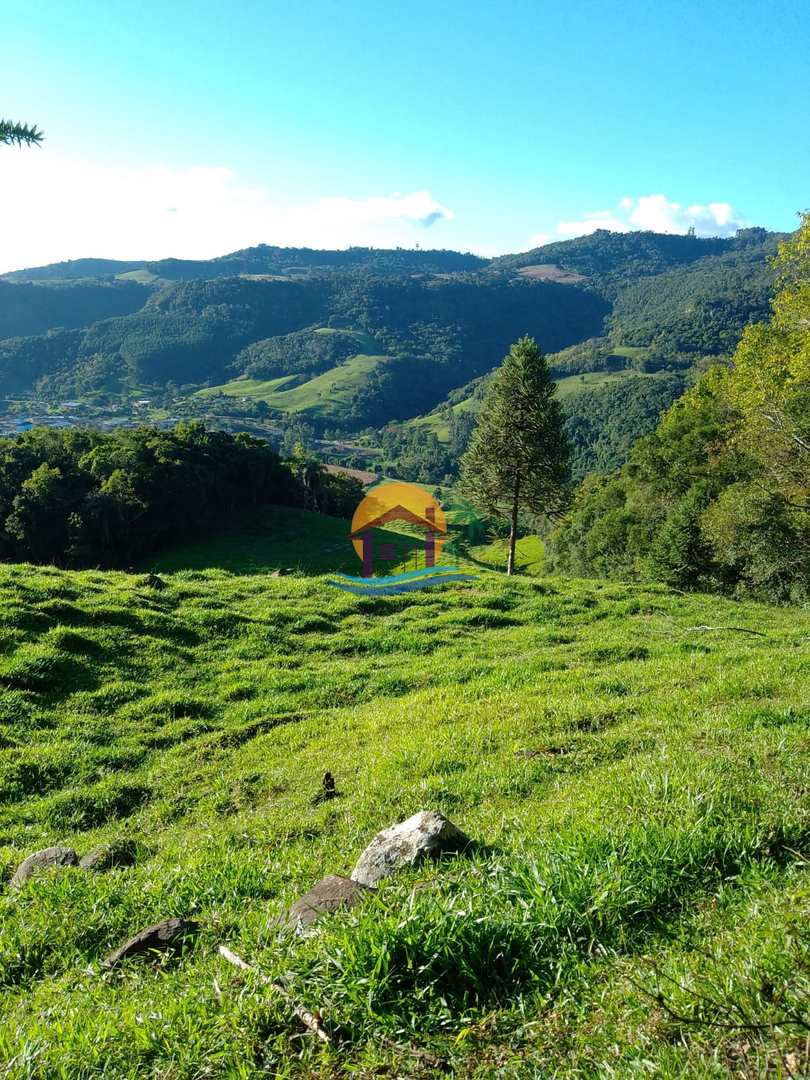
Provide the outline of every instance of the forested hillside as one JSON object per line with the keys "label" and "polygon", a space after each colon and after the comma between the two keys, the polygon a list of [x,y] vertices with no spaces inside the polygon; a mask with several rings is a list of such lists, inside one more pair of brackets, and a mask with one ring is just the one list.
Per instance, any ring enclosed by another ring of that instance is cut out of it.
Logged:
{"label": "forested hillside", "polygon": [[210,260],[125,263],[87,259],[12,274],[0,283],[0,396],[34,397],[54,404],[67,399],[116,402],[143,395],[195,399],[203,413],[230,398],[229,415],[262,408],[266,417],[344,432],[401,425],[387,441],[387,460],[397,473],[436,482],[453,473],[476,411],[476,382],[495,367],[512,341],[527,332],[541,344],[558,379],[576,452],[575,475],[621,466],[634,439],[651,430],[661,412],[712,363],[731,354],[744,327],[766,314],[773,276],[769,264],[778,236],[750,228],[729,239],[598,231],[590,236],[492,260],[446,251],[281,249],[262,245]]}
{"label": "forested hillside", "polygon": [[[610,307],[593,291],[559,285],[485,280],[475,276],[382,277],[363,274],[330,274],[300,280],[258,280],[233,277],[173,284],[153,292],[141,311],[125,317],[98,322],[79,335],[62,334],[56,351],[51,335],[0,342],[0,393],[20,393],[27,388],[52,399],[96,389],[115,395],[128,387],[148,388],[172,382],[192,386],[221,383],[241,373],[279,375],[301,370],[301,331],[311,328],[346,329],[372,337],[376,355],[391,358],[370,380],[360,379],[345,425],[413,415],[432,407],[452,388],[489,369],[520,328],[527,328],[554,350],[598,331]],[[332,358],[328,351],[308,365],[312,375],[324,372]],[[318,420],[317,404],[307,414]],[[238,396],[241,386],[225,388]],[[293,333],[292,341],[277,340]]]}
{"label": "forested hillside", "polygon": [[535,266],[552,264],[592,279],[606,295],[616,296],[624,286],[641,278],[656,275],[673,268],[689,265],[707,257],[723,254],[740,246],[756,245],[766,240],[769,234],[763,229],[740,230],[734,238],[707,238],[646,232],[615,232],[599,229],[590,234],[570,240],[554,242],[524,253],[503,256],[491,261],[487,272],[494,274],[511,273]]}
{"label": "forested hillside", "polygon": [[329,269],[358,269],[380,273],[430,272],[435,273],[475,270],[487,265],[488,261],[475,255],[443,250],[378,249],[363,247],[352,247],[345,250],[321,250],[305,248],[286,248],[262,244],[208,260],[188,260],[167,258],[162,260],[128,262],[99,259],[77,259],[9,273],[4,278],[16,281],[49,281],[93,277],[118,276],[141,272],[166,281],[192,280],[249,274],[272,275],[298,274]]}
{"label": "forested hillside", "polygon": [[148,291],[136,282],[121,282],[77,281],[53,287],[44,287],[32,284],[12,284],[0,278],[0,340],[13,337],[41,334],[55,327],[79,328],[113,316],[128,315],[140,309],[148,298]]}
{"label": "forested hillside", "polygon": [[781,247],[776,263],[777,289],[769,319],[747,327],[734,353],[732,365],[714,365],[663,417],[654,433],[636,443],[625,466],[611,475],[590,477],[577,493],[572,512],[551,538],[551,554],[558,568],[568,572],[664,580],[680,587],[755,593],[777,600],[806,600],[810,592],[810,357],[810,218],[806,214],[800,231]]}
{"label": "forested hillside", "polygon": [[[592,236],[493,261],[488,272],[541,267],[539,260],[554,256],[557,267],[582,274],[598,294],[613,301],[601,335],[585,339],[549,356],[550,367],[557,377],[574,449],[574,476],[579,479],[593,470],[606,472],[623,464],[634,441],[654,428],[657,418],[711,365],[730,357],[744,327],[767,316],[774,279],[771,265],[780,237],[760,229],[741,230],[733,240],[596,232]],[[452,471],[459,452],[463,450],[485,387],[477,380],[455,391],[428,415],[417,419],[399,434],[401,449],[390,457],[419,467],[422,480],[440,480],[442,467]],[[437,440],[450,450],[449,456],[434,445]]]}

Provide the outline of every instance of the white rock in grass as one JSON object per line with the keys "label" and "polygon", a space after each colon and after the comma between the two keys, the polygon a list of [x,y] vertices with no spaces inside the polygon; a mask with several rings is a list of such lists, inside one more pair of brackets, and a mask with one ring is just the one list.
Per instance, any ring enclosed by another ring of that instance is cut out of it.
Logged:
{"label": "white rock in grass", "polygon": [[379,833],[361,855],[351,876],[354,881],[370,886],[404,866],[411,865],[425,857],[436,857],[444,853],[460,851],[471,844],[471,839],[439,811],[421,811],[405,821],[390,827]]}

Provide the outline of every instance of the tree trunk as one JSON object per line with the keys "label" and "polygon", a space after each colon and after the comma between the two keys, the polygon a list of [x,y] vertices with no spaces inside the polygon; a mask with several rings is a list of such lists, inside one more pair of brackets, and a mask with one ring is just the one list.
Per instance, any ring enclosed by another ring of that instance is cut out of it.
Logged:
{"label": "tree trunk", "polygon": [[513,575],[515,567],[515,554],[519,498],[519,494],[520,480],[516,479],[513,495],[513,499],[511,515],[511,523],[509,541],[509,546],[507,570],[507,575]]}

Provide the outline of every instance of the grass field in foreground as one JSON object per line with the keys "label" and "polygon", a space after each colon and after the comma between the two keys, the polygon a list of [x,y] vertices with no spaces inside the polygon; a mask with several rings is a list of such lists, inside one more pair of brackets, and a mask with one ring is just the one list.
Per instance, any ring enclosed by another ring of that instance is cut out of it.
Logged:
{"label": "grass field in foreground", "polygon": [[[276,571],[326,574],[335,573],[357,575],[361,574],[361,562],[351,543],[349,521],[301,509],[269,507],[246,514],[232,522],[230,526],[214,536],[184,543],[145,561],[143,569],[160,572],[177,570],[218,568],[237,574],[271,573]],[[376,561],[375,574],[385,575],[424,567],[424,537],[416,528],[392,524],[387,527],[373,530],[376,551],[382,543],[393,545],[393,560],[386,562]],[[499,555],[483,545],[479,550],[496,566]],[[447,556],[440,559],[444,564],[457,561]],[[507,565],[505,553],[501,565]]]}
{"label": "grass field in foreground", "polygon": [[[293,1076],[636,1077],[800,1076],[808,1068],[806,1017],[810,988],[810,893],[807,886],[810,613],[670,592],[663,588],[483,574],[473,583],[397,597],[360,599],[338,592],[320,578],[189,569],[166,574],[167,588],[156,592],[136,575],[3,565],[0,575],[0,1076],[12,1078],[169,1078]],[[308,939],[289,938],[276,927],[277,914],[325,873],[347,873],[376,831],[420,809],[442,809],[481,845],[466,856],[421,866],[390,880],[357,910],[330,918]],[[137,844],[137,865],[97,874],[73,869],[42,875],[15,894],[6,885],[20,859],[46,844],[71,843],[80,853],[119,837]],[[154,965],[133,962],[105,976],[98,965],[106,953],[144,925],[173,915],[197,918],[204,927],[192,951]],[[303,1032],[287,1006],[255,977],[230,969],[216,953],[225,942],[322,1016],[334,1043],[324,1047]],[[312,801],[327,768],[335,775],[340,797],[320,805]]]}

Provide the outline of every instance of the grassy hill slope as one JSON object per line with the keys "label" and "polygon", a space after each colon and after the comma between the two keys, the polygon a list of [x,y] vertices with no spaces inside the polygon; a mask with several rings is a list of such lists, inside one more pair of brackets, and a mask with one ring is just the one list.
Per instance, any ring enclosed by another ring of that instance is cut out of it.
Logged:
{"label": "grassy hill slope", "polygon": [[[360,572],[359,559],[349,541],[349,521],[302,509],[266,507],[244,515],[214,537],[204,537],[173,548],[146,561],[142,569],[160,572],[183,570],[224,569],[231,573],[246,575],[284,571],[307,573],[344,573],[356,575]],[[391,571],[412,568],[413,559],[424,550],[424,543],[420,536],[404,531],[408,526],[390,526],[374,530],[376,541],[393,543],[400,561],[392,566]]]}
{"label": "grassy hill slope", "polygon": [[296,375],[267,380],[237,379],[226,384],[199,392],[202,397],[220,393],[230,396],[264,401],[272,408],[284,413],[314,417],[321,421],[344,418],[354,397],[366,384],[370,375],[386,364],[386,356],[358,354],[308,380]]}
{"label": "grassy hill slope", "polygon": [[[807,889],[810,614],[644,587],[544,579],[507,580],[489,572],[470,584],[398,597],[359,599],[333,589],[324,578],[187,569],[166,575],[167,589],[153,590],[138,575],[0,566],[0,769],[0,878],[5,884],[24,855],[49,843],[69,842],[82,854],[104,841],[126,838],[136,845],[136,865],[101,873],[70,869],[42,875],[16,893],[0,887],[0,1057],[7,1077],[344,1075],[431,1076],[705,1076],[798,1073],[806,1066],[806,1031],[784,1020],[806,1008],[810,962]],[[275,917],[325,873],[346,873],[377,830],[429,806],[443,810],[480,843],[474,852],[394,877],[353,912],[330,917],[311,938],[293,939],[277,929]],[[102,975],[98,963],[109,950],[153,920],[176,915],[199,919],[203,932],[184,956]],[[216,956],[223,941],[320,1013],[334,1045],[322,1047],[302,1032],[284,1001]],[[336,775],[339,798],[313,803],[326,769]]]}

